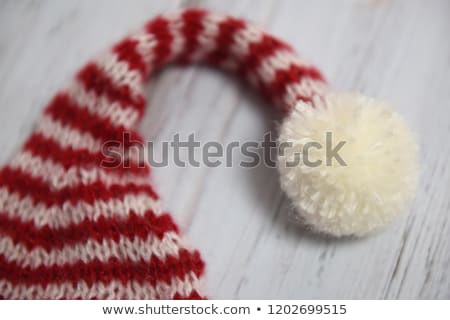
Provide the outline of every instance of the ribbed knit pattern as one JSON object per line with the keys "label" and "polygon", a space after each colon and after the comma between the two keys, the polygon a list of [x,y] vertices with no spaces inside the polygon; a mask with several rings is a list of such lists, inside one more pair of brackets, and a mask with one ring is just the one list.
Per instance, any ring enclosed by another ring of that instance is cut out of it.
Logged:
{"label": "ribbed knit pattern", "polygon": [[130,140],[144,141],[134,129],[145,109],[146,101],[142,89],[149,74],[170,62],[202,62],[232,71],[246,79],[282,110],[289,111],[297,100],[310,101],[313,95],[325,91],[325,83],[319,71],[296,56],[288,45],[239,19],[213,14],[202,10],[190,9],[183,11],[159,16],[149,22],[140,30],[117,43],[108,51],[84,66],[76,75],[70,85],[58,92],[45,109],[42,118],[20,152],[0,172],[0,297],[8,299],[196,299],[205,297],[200,285],[204,270],[204,264],[198,251],[186,245],[180,236],[178,228],[169,214],[161,209],[158,196],[150,182],[148,165],[140,163],[136,153],[130,153],[129,166],[122,166],[112,169],[99,165],[106,158],[101,151],[103,143],[110,140],[122,141],[124,132],[130,133]]}

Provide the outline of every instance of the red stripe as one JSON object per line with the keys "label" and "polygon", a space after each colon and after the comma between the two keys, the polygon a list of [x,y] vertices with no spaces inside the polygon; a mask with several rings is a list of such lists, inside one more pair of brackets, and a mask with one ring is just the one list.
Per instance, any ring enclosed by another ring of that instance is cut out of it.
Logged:
{"label": "red stripe", "polygon": [[[264,95],[274,99],[278,98],[282,98],[286,92],[287,86],[295,83],[299,83],[302,79],[307,78],[311,79],[326,82],[319,70],[313,67],[292,64],[289,69],[283,70],[278,70],[275,74],[274,80],[269,84],[263,85],[260,83],[262,86],[261,90]],[[305,102],[305,97],[300,96]],[[307,103],[311,97],[307,97]]]}
{"label": "red stripe", "polygon": [[42,133],[33,133],[24,144],[23,149],[24,151],[28,151],[35,156],[41,156],[44,160],[49,159],[62,165],[66,169],[72,166],[82,165],[80,164],[98,166],[101,162],[103,158],[100,152],[96,153],[89,152],[87,149],[75,150],[71,147],[67,148],[63,148],[55,141],[49,138],[44,137]]}
{"label": "red stripe", "polygon": [[261,40],[257,42],[249,44],[249,50],[246,58],[242,62],[239,69],[238,73],[239,73],[246,77],[251,74],[255,72],[257,68],[261,65],[261,61],[267,57],[271,56],[277,51],[283,49],[292,51],[289,45],[267,34],[264,34]]}
{"label": "red stripe", "polygon": [[165,62],[171,58],[172,51],[171,46],[173,39],[173,37],[169,29],[169,22],[165,19],[160,16],[154,19],[147,24],[145,28],[147,32],[153,34],[157,40],[157,44],[154,49],[153,53],[154,55],[152,63],[152,69],[157,69],[161,67]]}
{"label": "red stripe", "polygon": [[217,47],[206,59],[207,62],[213,65],[219,65],[225,61],[229,58],[229,50],[230,46],[234,43],[234,37],[236,33],[246,27],[246,23],[242,20],[231,17],[229,17],[218,25],[218,30],[219,28],[218,34],[216,39]]}
{"label": "red stripe", "polygon": [[[114,170],[115,173],[120,174],[137,174],[148,175],[150,171],[148,164],[140,162],[139,159],[130,159],[129,166],[124,166],[123,163],[118,163],[120,159],[114,159],[107,153],[103,154],[101,151],[93,153],[86,149],[74,150],[72,147],[64,148],[55,141],[50,138],[46,138],[40,133],[33,133],[23,146],[23,150],[29,152],[35,156],[38,156],[45,160],[49,159],[61,165],[67,170],[72,167],[88,168],[95,167],[101,168],[102,170],[109,171]],[[114,164],[117,166],[113,167],[112,165],[108,166],[107,164]],[[118,150],[122,154],[123,150]],[[115,160],[115,164],[110,161]]]}
{"label": "red stripe", "polygon": [[205,10],[194,9],[190,9],[183,12],[181,18],[183,22],[183,26],[181,32],[184,38],[184,48],[182,54],[178,58],[180,62],[185,63],[189,62],[192,55],[198,47],[199,45],[198,35],[202,32],[204,28],[202,22],[207,13]]}
{"label": "red stripe", "polygon": [[[190,294],[187,296],[181,294],[177,292],[171,299],[176,300],[206,300],[207,298],[200,295],[196,290],[192,290]],[[70,299],[72,300],[80,300],[85,299],[82,297],[78,297],[76,298]],[[156,296],[158,297],[155,299],[162,299],[162,298],[166,299],[167,297]],[[94,298],[92,299],[98,299],[98,297]],[[122,299],[124,298],[120,297],[118,298]],[[64,301],[67,298],[63,298]],[[0,299],[2,298],[0,295]],[[131,298],[133,297],[129,297],[127,298]]]}
{"label": "red stripe", "polygon": [[[283,96],[288,85],[294,83],[299,82],[304,76],[313,79],[325,81],[324,78],[316,68],[293,65],[287,70],[280,70],[276,72],[274,82],[270,84],[264,84],[259,80],[259,88],[263,95],[273,99],[278,98]],[[240,62],[238,73],[246,77],[255,72],[261,64],[262,60],[272,55],[279,50],[286,50],[293,51],[291,47],[282,41],[277,39],[270,35],[264,34],[261,41],[250,44],[248,53],[246,58]],[[233,44],[235,34],[240,30],[244,29],[246,25],[244,21],[230,17],[228,18],[219,25],[219,34],[217,38],[217,48],[213,53],[208,56],[207,61],[215,65],[218,65],[230,57],[229,48]]]}
{"label": "red stripe", "polygon": [[142,115],[146,102],[145,97],[140,94],[133,94],[131,88],[126,85],[115,86],[111,79],[93,62],[89,63],[79,71],[76,77],[85,87],[87,91],[91,90],[98,95],[105,95],[113,102],[118,102],[124,106],[129,106],[134,108]]}
{"label": "red stripe", "polygon": [[95,222],[86,218],[82,222],[61,228],[52,228],[47,225],[38,228],[32,221],[24,222],[18,217],[11,218],[4,214],[0,214],[0,234],[9,236],[15,244],[22,244],[29,250],[37,248],[42,248],[46,250],[59,249],[67,245],[79,244],[83,244],[88,240],[94,240],[101,242],[106,239],[110,239],[117,242],[122,236],[132,240],[136,237],[145,240],[152,234],[161,240],[166,232],[178,232],[178,228],[169,214],[165,214],[158,216],[149,210],[142,216],[130,211],[126,218],[110,217],[100,216]]}
{"label": "red stripe", "polygon": [[147,67],[145,63],[137,49],[138,41],[134,39],[129,38],[125,38],[113,47],[113,50],[117,55],[120,61],[124,61],[128,63],[129,70],[138,70],[143,77],[146,73]]}
{"label": "red stripe", "polygon": [[86,185],[79,185],[72,187],[67,187],[57,190],[52,190],[51,186],[39,178],[32,177],[19,169],[12,169],[8,167],[4,167],[0,172],[0,186],[4,186],[12,193],[17,192],[21,197],[30,196],[34,201],[44,203],[48,206],[57,205],[61,205],[68,202],[75,204],[81,200],[89,204],[93,204],[97,200],[101,200],[106,201],[114,198],[121,199],[126,194],[146,194],[157,200],[158,196],[150,185],[137,185],[133,183],[129,183],[124,185],[112,185],[108,187],[100,181]]}
{"label": "red stripe", "polygon": [[135,262],[131,260],[120,261],[116,258],[111,258],[104,263],[97,260],[87,263],[80,261],[75,264],[61,266],[55,265],[50,267],[40,266],[37,268],[25,267],[21,267],[15,262],[8,262],[5,257],[0,256],[0,277],[9,281],[16,285],[22,284],[29,285],[37,285],[60,284],[68,282],[75,285],[80,281],[85,281],[88,286],[92,285],[99,282],[106,284],[117,280],[125,284],[130,281],[135,281],[141,284],[148,283],[153,286],[162,281],[168,284],[170,284],[175,276],[181,279],[187,274],[193,272],[198,277],[204,272],[204,264],[198,251],[190,252],[184,249],[180,249],[178,257],[168,256],[162,261],[154,255],[149,262]]}
{"label": "red stripe", "polygon": [[45,110],[45,113],[49,115],[54,119],[59,121],[64,125],[82,132],[89,132],[93,137],[102,141],[113,141],[123,142],[124,133],[126,132],[129,136],[131,141],[143,143],[143,140],[138,133],[127,129],[122,126],[117,127],[112,124],[110,120],[101,118],[96,115],[91,113],[85,108],[79,106],[74,102],[70,98],[66,93],[63,92],[56,95]]}
{"label": "red stripe", "polygon": [[203,300],[207,298],[201,296],[196,290],[194,290],[187,296],[181,295],[181,294],[177,292],[174,296],[173,299],[176,300]]}
{"label": "red stripe", "polygon": [[[283,97],[286,91],[287,86],[291,84],[300,82],[303,77],[308,77],[314,80],[326,81],[318,69],[314,67],[293,64],[286,70],[277,70],[275,74],[275,78],[272,83],[266,84],[260,78],[257,84],[258,88],[264,96],[274,100]],[[242,63],[238,72],[245,77],[255,73],[261,64],[263,59],[271,56],[280,50],[285,50],[294,51],[289,45],[278,39],[265,33],[260,42],[252,43],[249,47],[249,51],[247,57]]]}

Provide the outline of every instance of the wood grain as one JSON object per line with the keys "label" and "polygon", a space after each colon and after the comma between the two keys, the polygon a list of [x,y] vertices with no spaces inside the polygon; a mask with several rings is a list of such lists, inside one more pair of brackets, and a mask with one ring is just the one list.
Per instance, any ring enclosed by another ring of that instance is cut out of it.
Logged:
{"label": "wood grain", "polygon": [[[449,138],[450,132],[450,1],[392,1],[388,0],[336,1],[329,0],[309,1],[280,0],[178,1],[120,1],[1,1],[0,5],[0,145],[0,162],[4,163],[20,145],[30,131],[38,114],[55,91],[89,58],[157,13],[181,7],[199,6],[248,18],[289,42],[308,58],[319,66],[338,89],[356,90],[391,101],[417,134],[421,149],[422,174],[420,188],[408,215],[379,234],[360,240],[335,240],[318,237],[288,222],[289,204],[280,190],[276,170],[262,166],[251,169],[237,167],[199,168],[156,167],[153,177],[165,202],[193,244],[201,250],[208,265],[206,286],[212,298],[295,298],[446,299],[450,299],[450,200]],[[273,129],[278,116],[270,111],[266,103],[233,77],[201,67],[168,68],[153,79],[148,87],[149,105],[141,129],[147,139],[156,143],[170,139],[177,131],[183,138],[194,132],[199,139],[223,142],[252,140],[261,141],[264,133]]]}

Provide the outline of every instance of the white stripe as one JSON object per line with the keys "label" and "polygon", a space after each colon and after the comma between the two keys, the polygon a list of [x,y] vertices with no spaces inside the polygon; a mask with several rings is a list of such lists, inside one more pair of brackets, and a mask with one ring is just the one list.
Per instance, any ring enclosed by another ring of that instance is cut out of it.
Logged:
{"label": "white stripe", "polygon": [[178,257],[180,248],[189,250],[190,248],[183,246],[179,236],[174,232],[166,232],[161,240],[156,235],[150,234],[144,241],[138,237],[131,239],[124,236],[120,236],[118,241],[109,238],[104,239],[100,242],[92,239],[73,245],[66,245],[59,249],[51,249],[48,251],[41,247],[36,248],[29,250],[21,243],[15,244],[13,240],[9,237],[4,237],[0,239],[0,255],[4,256],[7,262],[14,262],[21,267],[35,269],[41,266],[47,267],[69,265],[73,265],[78,262],[88,263],[98,259],[101,263],[106,263],[112,258],[116,258],[121,261],[130,260],[134,262],[144,261],[149,262],[153,256],[157,257],[160,261],[165,261],[167,256]]}
{"label": "white stripe", "polygon": [[200,61],[206,57],[210,53],[214,51],[217,47],[217,37],[219,33],[219,24],[223,22],[226,18],[223,16],[211,14],[207,14],[202,20],[201,23],[203,28],[202,28],[201,32],[197,35],[197,39],[199,44],[197,49],[192,55],[192,61]]}
{"label": "white stripe", "polygon": [[273,54],[264,58],[256,71],[257,75],[262,79],[264,83],[269,84],[275,80],[275,76],[277,72],[281,71],[285,71],[289,69],[292,65],[296,65],[304,67],[311,66],[307,62],[299,58],[296,54],[289,50],[285,49],[279,49]]}
{"label": "white stripe", "polygon": [[161,15],[163,18],[167,19],[168,23],[168,30],[172,36],[171,49],[170,57],[169,61],[175,59],[183,52],[185,44],[185,38],[182,33],[182,29],[184,25],[184,21],[181,18],[180,12],[174,12]]}
{"label": "white stripe", "polygon": [[[240,65],[243,60],[249,57],[250,53],[249,49],[251,45],[262,41],[264,33],[259,29],[254,26],[246,24],[245,27],[239,30],[234,34],[232,43],[229,50],[231,55],[228,59],[223,62],[221,66],[223,69],[231,71],[236,71]],[[258,79],[255,73],[251,73],[247,75],[247,79],[253,87],[257,87]]]}
{"label": "white stripe", "polygon": [[311,98],[315,95],[323,96],[329,89],[326,83],[319,80],[314,80],[310,78],[306,77],[302,78],[300,82],[294,83],[287,85],[285,94],[283,97],[282,101],[289,106],[294,106],[298,100],[296,96],[300,95]]}
{"label": "white stripe", "polygon": [[145,29],[141,29],[129,37],[137,42],[136,50],[142,58],[145,64],[148,66],[150,65],[153,59],[154,54],[154,48],[158,45],[158,41],[154,34],[148,33]]}
{"label": "white stripe", "polygon": [[233,42],[230,48],[230,52],[236,57],[234,57],[237,61],[241,61],[248,56],[249,52],[249,47],[253,44],[262,41],[263,36],[263,32],[259,29],[254,26],[250,25],[246,25],[245,27],[237,31],[233,38]]}
{"label": "white stripe", "polygon": [[189,296],[194,290],[199,292],[201,287],[200,281],[194,273],[190,272],[182,280],[177,277],[173,277],[170,284],[160,281],[155,286],[138,284],[136,281],[129,282],[125,285],[121,282],[117,280],[106,284],[98,282],[89,287],[85,281],[80,281],[74,285],[70,282],[58,284],[50,284],[45,286],[39,285],[34,285],[30,286],[24,285],[16,285],[6,280],[0,280],[0,291],[2,296],[8,299],[74,299],[78,298],[87,299],[152,299],[170,299],[178,293],[183,296]]}
{"label": "white stripe", "polygon": [[[103,145],[109,141],[102,141],[97,139],[88,132],[78,130],[64,125],[59,121],[52,118],[51,116],[43,115],[35,132],[41,133],[45,138],[53,140],[56,143],[63,149],[71,148],[76,151],[85,150],[86,148],[89,152],[94,153],[103,152]],[[125,155],[128,159],[130,164],[138,165],[142,162],[141,159],[146,163],[148,163],[148,146],[144,144],[141,148],[129,148],[129,152],[125,153],[122,153],[120,148],[116,150],[119,155],[122,156],[120,165],[122,165],[125,160]],[[122,141],[114,141],[122,144]]]}
{"label": "white stripe", "polygon": [[121,106],[119,102],[115,101],[115,102],[110,101],[105,95],[97,95],[95,92],[86,90],[83,84],[76,80],[74,80],[67,89],[67,92],[71,100],[77,104],[81,108],[85,108],[92,114],[97,116],[102,119],[108,119],[114,127],[123,126],[128,129],[134,126],[140,116],[137,110],[130,106]]}
{"label": "white stripe", "polygon": [[66,187],[73,187],[81,185],[88,185],[100,181],[108,187],[112,185],[125,185],[131,183],[138,185],[149,183],[149,178],[147,175],[130,173],[126,174],[119,174],[112,170],[107,170],[97,167],[85,168],[81,166],[73,166],[67,169],[61,165],[49,159],[45,160],[38,156],[35,156],[29,152],[25,151],[18,154],[11,162],[10,167],[14,169],[19,169],[33,177],[41,179],[46,183],[50,185],[53,190],[59,190]]}
{"label": "white stripe", "polygon": [[102,143],[98,140],[93,137],[90,133],[86,132],[82,132],[76,129],[69,128],[69,127],[64,125],[59,121],[54,119],[47,115],[44,115],[38,124],[37,132],[42,134],[45,138],[54,140],[57,144],[58,143],[61,147],[66,148],[70,147],[76,150],[86,149],[93,153],[99,152],[101,148]]}
{"label": "white stripe", "polygon": [[0,188],[0,214],[4,214],[11,218],[18,218],[23,222],[33,222],[37,228],[45,226],[52,228],[59,228],[66,227],[71,224],[79,224],[85,219],[96,221],[101,217],[110,218],[114,217],[121,218],[126,218],[132,210],[138,215],[143,216],[148,210],[152,210],[157,216],[162,214],[159,201],[152,198],[146,194],[126,194],[120,199],[114,198],[106,201],[100,200],[96,200],[91,204],[87,203],[81,199],[74,204],[69,200],[61,206],[55,205],[48,207],[43,203],[35,203],[31,196],[22,197],[17,193],[10,193],[6,187]]}
{"label": "white stripe", "polygon": [[118,55],[113,52],[109,51],[99,56],[96,60],[96,63],[105,74],[107,77],[111,79],[114,85],[118,87],[124,85],[128,86],[131,90],[133,96],[140,95],[142,94],[142,78],[138,70],[130,70],[128,62],[119,60]]}

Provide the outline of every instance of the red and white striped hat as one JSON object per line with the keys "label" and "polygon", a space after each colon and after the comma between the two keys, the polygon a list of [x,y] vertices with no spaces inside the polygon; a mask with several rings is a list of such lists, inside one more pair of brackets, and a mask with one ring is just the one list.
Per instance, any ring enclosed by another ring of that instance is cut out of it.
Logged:
{"label": "red and white striped hat", "polygon": [[[109,51],[83,66],[70,85],[58,92],[45,109],[42,118],[18,155],[0,170],[0,297],[8,299],[196,299],[205,297],[200,285],[205,266],[198,251],[185,244],[171,216],[161,208],[158,197],[148,178],[150,166],[144,165],[131,152],[130,167],[108,168],[100,165],[105,156],[101,151],[102,143],[111,140],[121,141],[126,131],[134,141],[144,141],[134,129],[144,112],[146,101],[143,92],[143,85],[150,74],[170,62],[202,62],[232,71],[246,79],[287,116],[280,129],[280,141],[294,142],[294,148],[278,158],[281,183],[304,222],[315,230],[336,235],[362,235],[384,224],[401,211],[412,193],[416,174],[414,141],[400,119],[383,103],[354,94],[332,94],[319,70],[298,57],[289,45],[239,19],[210,13],[204,10],[190,9],[180,12],[158,16],[149,22],[138,32],[127,37],[113,46]],[[305,141],[322,141],[324,131],[329,131],[348,141],[349,148],[343,157],[348,165],[308,167],[301,164],[292,169],[284,165]]]}

